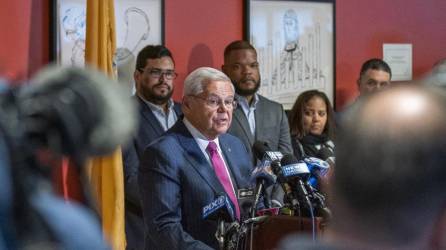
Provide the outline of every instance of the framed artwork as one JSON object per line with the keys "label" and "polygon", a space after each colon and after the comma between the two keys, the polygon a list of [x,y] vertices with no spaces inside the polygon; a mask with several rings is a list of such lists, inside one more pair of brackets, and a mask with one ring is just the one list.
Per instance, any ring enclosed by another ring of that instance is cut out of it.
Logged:
{"label": "framed artwork", "polygon": [[[117,67],[119,80],[133,87],[133,73],[135,66],[137,53],[144,47],[149,44],[164,44],[164,0],[115,0],[115,19],[117,48],[115,60]],[[57,0],[53,2],[52,11],[53,15],[52,20],[52,31],[53,36],[51,40],[52,51],[51,56],[53,60],[62,65],[84,66],[86,26],[86,0]]]}
{"label": "framed artwork", "polygon": [[259,93],[282,104],[285,109],[291,109],[298,95],[304,91],[312,89],[316,89],[325,92],[334,105],[335,75],[335,22],[334,18],[335,8],[335,0],[318,1],[278,0],[245,0],[246,14],[245,19],[245,39],[249,40],[256,49],[258,58],[261,78],[261,85]]}

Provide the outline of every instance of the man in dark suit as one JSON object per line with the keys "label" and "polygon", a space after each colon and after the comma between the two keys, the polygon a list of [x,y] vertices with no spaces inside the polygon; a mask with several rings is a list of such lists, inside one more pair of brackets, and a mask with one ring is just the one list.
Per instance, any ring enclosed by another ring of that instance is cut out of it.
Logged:
{"label": "man in dark suit", "polygon": [[[224,65],[222,65],[223,72],[229,76],[235,88],[238,106],[234,113],[234,118],[228,132],[242,140],[254,164],[257,162],[252,151],[252,147],[255,141],[260,141],[267,142],[271,150],[275,151],[279,151],[285,154],[292,154],[293,150],[291,144],[289,126],[287,117],[281,104],[268,99],[257,93],[260,86],[260,81],[259,64],[257,60],[257,53],[254,47],[247,41],[238,40],[231,43],[225,48],[224,55]],[[265,196],[265,206],[281,206],[283,203],[283,191],[279,184],[269,187]]]}
{"label": "man in dark suit", "polygon": [[245,145],[253,160],[252,147],[255,141],[263,141],[267,142],[271,150],[280,151],[285,154],[292,154],[292,150],[291,143],[288,120],[283,108],[281,104],[270,100],[256,93],[260,87],[260,81],[259,64],[257,60],[257,53],[255,49],[249,42],[239,40],[231,43],[225,48],[224,55],[224,64],[222,67],[223,72],[229,76],[235,88],[237,101],[239,105],[234,112],[234,119],[228,132],[241,139]]}
{"label": "man in dark suit", "polygon": [[181,114],[181,109],[180,104],[173,102],[171,98],[174,87],[173,81],[176,76],[174,69],[174,62],[170,51],[165,47],[161,45],[148,45],[140,51],[137,57],[136,68],[134,73],[134,77],[136,89],[135,99],[139,107],[139,128],[130,143],[123,148],[123,155],[125,179],[125,208],[126,230],[127,249],[143,249],[144,245],[144,227],[142,215],[141,204],[137,182],[137,176],[140,158],[145,147],[164,133],[169,128],[171,128]]}
{"label": "man in dark suit", "polygon": [[241,141],[235,137],[226,133],[231,123],[233,110],[237,104],[234,100],[234,89],[228,77],[216,69],[203,67],[195,70],[185,79],[182,109],[185,117],[180,120],[164,135],[145,149],[140,165],[139,180],[146,231],[145,238],[145,249],[217,249],[218,245],[215,236],[218,222],[202,220],[202,213],[203,207],[209,204],[222,194],[226,195],[234,207],[236,216],[240,219],[240,208],[236,197],[237,189],[249,187],[248,179],[252,166],[246,150]]}

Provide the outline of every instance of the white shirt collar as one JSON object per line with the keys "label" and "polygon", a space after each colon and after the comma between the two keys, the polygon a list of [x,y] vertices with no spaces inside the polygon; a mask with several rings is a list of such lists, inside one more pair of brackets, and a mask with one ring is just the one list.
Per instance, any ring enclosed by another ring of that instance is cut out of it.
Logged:
{"label": "white shirt collar", "polygon": [[218,137],[213,140],[210,140],[208,139],[185,118],[187,117],[184,117],[183,121],[186,127],[189,131],[197,143],[202,152],[208,157],[208,153],[207,153],[206,149],[210,141],[214,141],[216,143],[218,152],[221,154],[221,150],[220,148],[219,141]]}

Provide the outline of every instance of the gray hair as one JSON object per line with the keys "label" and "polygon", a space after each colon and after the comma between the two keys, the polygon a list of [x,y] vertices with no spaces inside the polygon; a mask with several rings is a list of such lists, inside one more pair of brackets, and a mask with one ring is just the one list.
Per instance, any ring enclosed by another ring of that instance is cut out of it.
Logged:
{"label": "gray hair", "polygon": [[[200,67],[191,72],[186,78],[184,82],[183,96],[192,95],[197,95],[203,92],[206,85],[213,81],[224,81],[231,82],[230,78],[222,72],[216,69],[209,67]],[[232,90],[234,91],[234,87],[231,83]]]}

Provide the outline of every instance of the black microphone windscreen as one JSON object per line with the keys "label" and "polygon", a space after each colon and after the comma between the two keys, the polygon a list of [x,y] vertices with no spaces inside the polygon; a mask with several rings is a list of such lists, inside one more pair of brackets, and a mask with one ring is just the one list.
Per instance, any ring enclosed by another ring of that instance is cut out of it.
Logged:
{"label": "black microphone windscreen", "polygon": [[267,151],[272,151],[269,146],[267,142],[261,141],[256,141],[253,145],[253,151],[257,159],[262,160],[265,155]]}
{"label": "black microphone windscreen", "polygon": [[281,160],[281,165],[284,166],[292,164],[298,163],[298,161],[296,157],[294,155],[290,154],[285,154]]}
{"label": "black microphone windscreen", "polygon": [[322,147],[318,152],[317,154],[317,158],[324,160],[326,160],[330,157],[333,157],[334,155],[333,151],[326,147]]}

